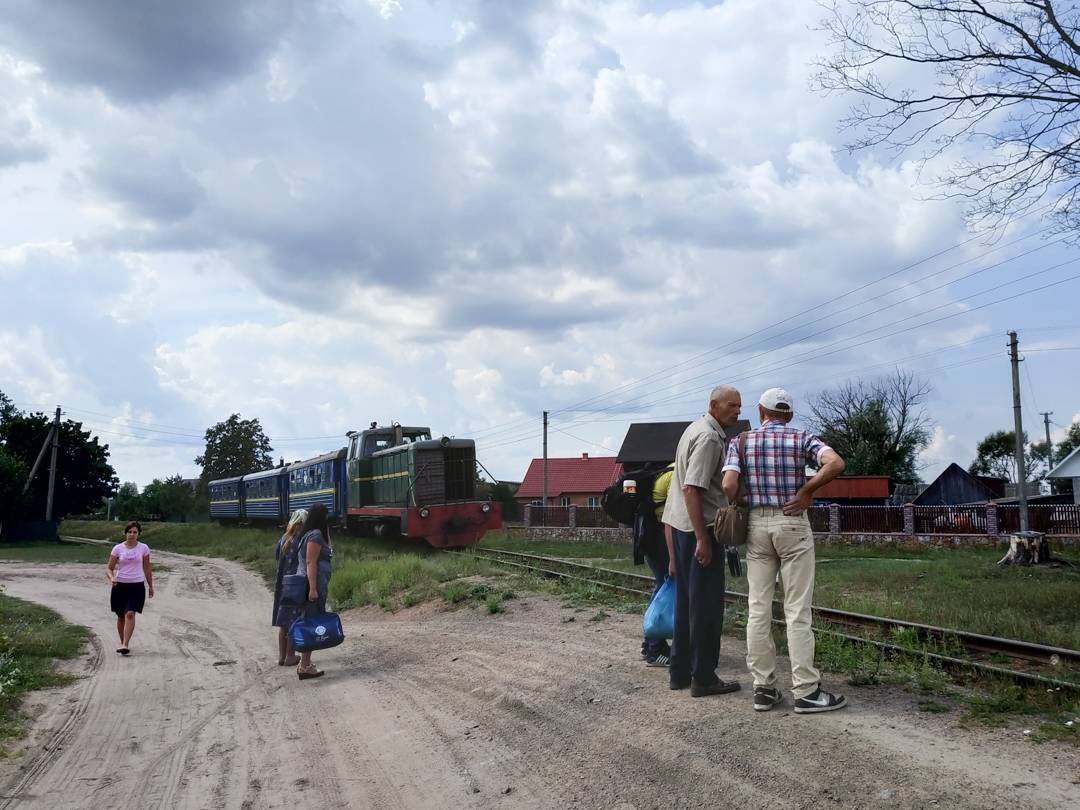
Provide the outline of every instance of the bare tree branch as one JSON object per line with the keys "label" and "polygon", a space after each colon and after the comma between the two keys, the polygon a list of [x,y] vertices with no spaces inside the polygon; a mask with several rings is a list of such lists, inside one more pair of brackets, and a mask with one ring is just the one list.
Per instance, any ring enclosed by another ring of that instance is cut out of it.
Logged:
{"label": "bare tree branch", "polygon": [[[829,0],[822,26],[831,36],[833,55],[817,60],[813,86],[827,92],[853,93],[863,98],[841,122],[841,128],[853,132],[850,151],[883,146],[901,152],[917,145],[924,146],[923,160],[936,157],[957,144],[983,145],[986,159],[960,161],[935,181],[944,196],[968,200],[968,217],[981,224],[998,225],[1046,200],[1054,204],[1050,217],[1057,232],[1076,233],[1080,218],[1080,10],[1075,3],[1049,0]],[[915,83],[933,90],[893,89],[879,72],[906,65],[925,75]]]}

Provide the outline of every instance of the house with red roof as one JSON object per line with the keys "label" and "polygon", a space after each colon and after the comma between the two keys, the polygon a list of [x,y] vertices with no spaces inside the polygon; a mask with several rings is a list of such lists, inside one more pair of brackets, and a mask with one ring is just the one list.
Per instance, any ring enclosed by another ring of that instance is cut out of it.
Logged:
{"label": "house with red roof", "polygon": [[[548,458],[547,506],[571,506],[599,507],[602,492],[623,474],[623,466],[613,457],[590,457],[588,453],[583,453],[581,458]],[[543,477],[544,465],[542,457],[532,460],[515,498],[520,505],[543,504]]]}

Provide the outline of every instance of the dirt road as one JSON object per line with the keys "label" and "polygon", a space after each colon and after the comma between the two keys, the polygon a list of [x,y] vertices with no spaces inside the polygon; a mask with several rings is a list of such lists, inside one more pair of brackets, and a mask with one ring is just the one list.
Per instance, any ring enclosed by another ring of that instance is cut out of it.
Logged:
{"label": "dirt road", "polygon": [[277,667],[274,630],[269,626],[269,594],[259,579],[233,563],[157,553],[154,559],[172,569],[156,577],[157,595],[139,621],[130,658],[119,657],[103,566],[3,564],[0,579],[10,595],[46,604],[97,634],[92,653],[74,665],[88,676],[72,687],[39,694],[29,704],[38,719],[26,754],[0,763],[0,806],[31,810],[151,810],[181,808],[402,808],[769,808],[1080,808],[1080,751],[1060,744],[1032,745],[1018,729],[961,729],[954,716],[919,713],[915,697],[898,690],[846,690],[852,707],[829,715],[797,716],[785,705],[765,714],[751,711],[740,645],[725,639],[720,676],[738,675],[745,689],[736,695],[696,699],[667,689],[666,670],[645,668],[636,655],[640,618],[616,615],[599,622],[537,596],[507,602],[507,613],[491,616],[476,608],[448,611],[433,603],[390,614],[372,609],[345,614],[346,644],[314,656],[328,674],[319,680],[299,682],[293,670]]}

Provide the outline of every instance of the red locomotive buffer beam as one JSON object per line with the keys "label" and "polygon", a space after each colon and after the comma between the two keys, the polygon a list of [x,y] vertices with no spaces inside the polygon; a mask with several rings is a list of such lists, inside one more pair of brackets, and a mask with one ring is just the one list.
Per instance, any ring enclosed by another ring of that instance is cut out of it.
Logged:
{"label": "red locomotive buffer beam", "polygon": [[487,531],[501,528],[501,513],[498,502],[469,502],[463,503],[403,508],[393,507],[372,507],[348,508],[348,514],[363,519],[400,519],[400,535],[412,538],[422,538],[435,548],[463,547],[475,545]]}

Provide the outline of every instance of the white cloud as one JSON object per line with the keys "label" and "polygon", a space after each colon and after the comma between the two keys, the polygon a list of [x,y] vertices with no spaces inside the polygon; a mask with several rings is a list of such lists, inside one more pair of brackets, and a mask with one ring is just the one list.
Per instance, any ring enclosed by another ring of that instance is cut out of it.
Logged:
{"label": "white cloud", "polygon": [[[1072,318],[1069,286],[980,311],[974,293],[1031,289],[1022,276],[1064,257],[1057,247],[993,269],[1035,244],[954,246],[968,236],[956,205],[923,200],[915,164],[842,153],[834,124],[848,102],[808,92],[809,61],[826,45],[813,27],[820,10],[804,2],[671,3],[666,12],[647,13],[635,2],[412,2],[270,3],[256,25],[246,27],[247,1],[170,9],[130,32],[106,11],[50,0],[43,5],[72,11],[51,34],[32,9],[0,22],[0,147],[15,157],[0,164],[0,388],[25,407],[63,397],[84,410],[108,415],[100,429],[136,433],[140,420],[194,435],[233,412],[260,417],[272,437],[335,436],[376,419],[429,424],[435,431],[476,437],[493,472],[515,479],[538,448],[539,414],[553,414],[552,452],[577,455],[586,441],[615,449],[630,418],[693,418],[716,382],[731,381],[748,391],[783,383],[799,397],[851,375],[901,365],[930,375],[939,430],[927,459],[965,464],[982,435],[1012,424],[1007,370],[986,359],[994,334]],[[194,472],[189,440],[145,433],[110,441],[124,479]],[[1066,412],[1080,399],[1080,382],[1059,370],[1069,354],[1045,352],[1029,360],[1041,408]],[[281,443],[285,455],[324,450],[331,438]],[[176,25],[188,50],[153,46]],[[1008,239],[1036,232],[1020,222]],[[866,286],[910,264],[890,282]]]}

